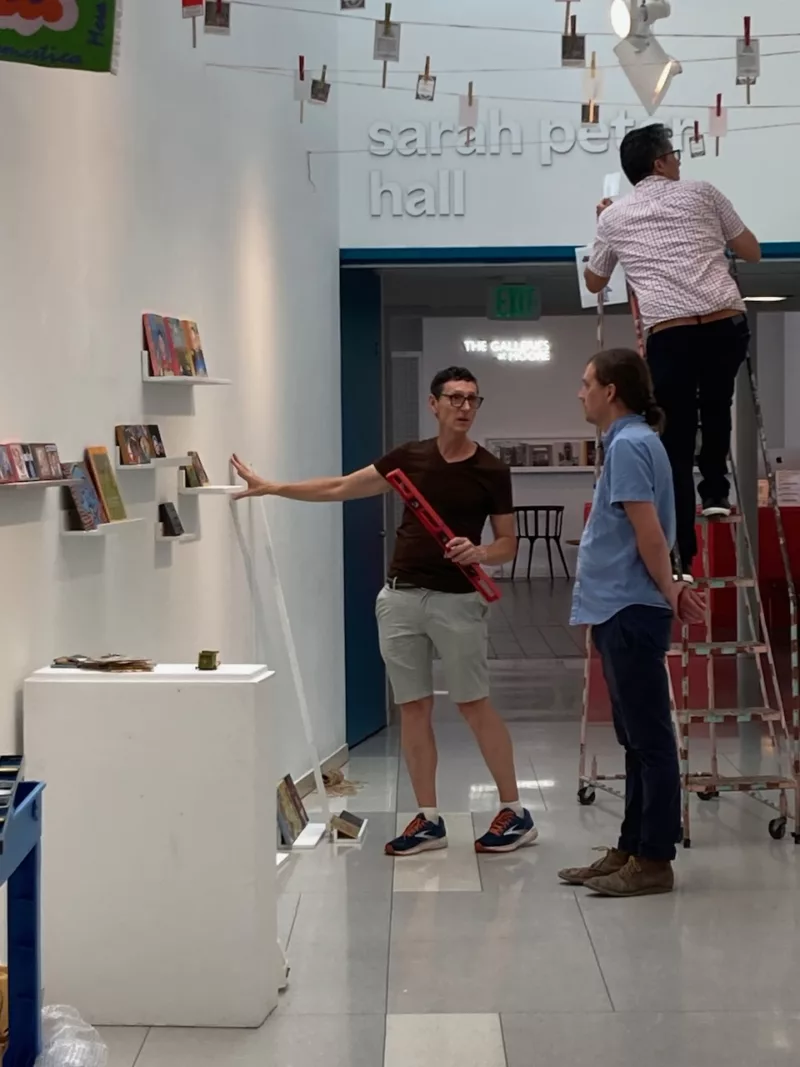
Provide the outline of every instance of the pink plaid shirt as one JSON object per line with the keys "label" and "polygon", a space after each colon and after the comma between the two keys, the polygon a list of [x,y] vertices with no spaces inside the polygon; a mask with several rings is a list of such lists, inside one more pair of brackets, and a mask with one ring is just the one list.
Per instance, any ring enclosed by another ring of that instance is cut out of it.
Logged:
{"label": "pink plaid shirt", "polygon": [[598,221],[597,235],[588,267],[594,274],[609,278],[619,260],[638,299],[644,328],[648,329],[662,322],[683,317],[708,314],[727,309],[746,309],[738,288],[730,275],[725,254],[726,244],[744,231],[745,227],[729,200],[710,183],[703,181],[676,181],[652,175],[636,185],[632,193],[606,209]]}

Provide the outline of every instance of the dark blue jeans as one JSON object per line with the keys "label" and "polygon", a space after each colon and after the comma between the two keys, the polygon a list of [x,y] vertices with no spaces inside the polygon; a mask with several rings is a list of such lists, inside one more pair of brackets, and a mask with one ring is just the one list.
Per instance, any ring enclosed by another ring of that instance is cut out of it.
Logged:
{"label": "dark blue jeans", "polygon": [[677,748],[671,719],[669,690],[664,658],[670,644],[672,613],[666,609],[638,605],[625,608],[606,622],[592,628],[593,641],[600,657],[611,700],[616,735],[625,752],[626,786],[625,813],[618,848],[635,856],[655,860],[673,860],[676,855],[675,843],[681,838],[681,788]]}

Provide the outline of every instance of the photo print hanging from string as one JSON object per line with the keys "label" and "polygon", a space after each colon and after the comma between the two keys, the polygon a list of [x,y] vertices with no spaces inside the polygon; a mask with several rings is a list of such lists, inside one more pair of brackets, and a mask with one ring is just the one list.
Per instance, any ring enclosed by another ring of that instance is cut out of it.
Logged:
{"label": "photo print hanging from string", "polygon": [[347,10],[363,10],[366,6],[366,0],[340,0],[340,10],[344,11]]}
{"label": "photo print hanging from string", "polygon": [[561,59],[561,66],[567,68],[583,68],[586,64],[586,36],[577,32],[577,16],[572,16],[570,20],[569,31],[562,36]]}
{"label": "photo print hanging from string", "polygon": [[701,134],[699,121],[695,121],[694,126],[694,131],[689,140],[689,153],[691,158],[699,158],[706,155],[706,148],[705,137]]}
{"label": "photo print hanging from string", "polygon": [[323,66],[320,78],[311,80],[310,95],[310,99],[312,103],[319,104],[327,104],[330,93],[330,84],[327,80],[327,66]]}
{"label": "photo print hanging from string", "polygon": [[581,125],[585,126],[592,125],[598,125],[600,121],[600,108],[596,101],[592,100],[587,103],[581,105]]}
{"label": "photo print hanging from string", "polygon": [[747,92],[747,104],[751,103],[751,88],[756,82],[761,73],[760,54],[760,39],[751,37],[751,20],[749,16],[744,18],[744,37],[737,39],[736,58],[736,84],[746,86]]}
{"label": "photo print hanging from string", "polygon": [[384,20],[375,21],[374,48],[373,58],[378,61],[387,62],[398,62],[400,57],[401,23]]}
{"label": "photo print hanging from string", "polygon": [[430,57],[426,57],[425,71],[417,78],[416,95],[416,99],[421,101],[430,102],[434,101],[436,86],[436,77],[431,75],[430,70]]}
{"label": "photo print hanging from string", "polygon": [[204,32],[210,34],[229,35],[231,31],[231,0],[206,0],[204,19]]}

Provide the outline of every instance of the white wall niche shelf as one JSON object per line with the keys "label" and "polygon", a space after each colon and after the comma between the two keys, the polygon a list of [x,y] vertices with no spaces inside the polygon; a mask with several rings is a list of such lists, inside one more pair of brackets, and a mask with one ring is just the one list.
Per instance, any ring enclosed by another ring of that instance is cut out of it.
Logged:
{"label": "white wall niche shelf", "polygon": [[233,384],[231,379],[214,377],[181,375],[177,376],[153,376],[150,372],[149,354],[144,350],[141,354],[142,362],[142,380],[144,384],[175,387],[214,386],[225,386]]}
{"label": "white wall niche shelf", "polygon": [[62,537],[71,538],[104,538],[113,530],[130,527],[144,522],[144,518],[130,518],[130,519],[111,521],[102,524],[92,531],[62,528],[60,532]]}
{"label": "white wall niche shelf", "polygon": [[153,471],[162,468],[168,468],[186,466],[192,465],[192,457],[187,455],[171,456],[155,458],[151,459],[148,463],[136,464],[124,464],[121,460],[120,450],[117,445],[116,452],[116,471],[133,472]]}
{"label": "white wall niche shelf", "polygon": [[179,486],[178,493],[181,496],[222,495],[230,495],[244,490],[245,486],[207,485],[199,487],[191,487]]}
{"label": "white wall niche shelf", "polygon": [[32,479],[18,482],[6,482],[0,483],[0,489],[25,489],[67,488],[79,484],[75,479]]}
{"label": "white wall niche shelf", "polygon": [[167,535],[163,533],[162,524],[158,523],[155,526],[155,539],[157,543],[164,544],[184,544],[200,540],[199,534],[186,533],[179,535]]}

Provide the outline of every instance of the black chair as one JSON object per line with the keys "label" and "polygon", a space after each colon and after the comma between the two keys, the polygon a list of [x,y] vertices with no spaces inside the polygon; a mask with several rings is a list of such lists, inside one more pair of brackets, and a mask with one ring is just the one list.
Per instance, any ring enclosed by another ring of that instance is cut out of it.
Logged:
{"label": "black chair", "polygon": [[551,543],[555,544],[562,562],[566,577],[570,578],[569,572],[561,544],[561,539],[563,528],[564,506],[523,506],[514,508],[517,538],[517,547],[511,573],[511,579],[514,579],[520,545],[523,540],[529,541],[529,553],[526,580],[530,581],[534,547],[537,540],[543,540],[546,544],[551,581],[554,577]]}

